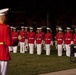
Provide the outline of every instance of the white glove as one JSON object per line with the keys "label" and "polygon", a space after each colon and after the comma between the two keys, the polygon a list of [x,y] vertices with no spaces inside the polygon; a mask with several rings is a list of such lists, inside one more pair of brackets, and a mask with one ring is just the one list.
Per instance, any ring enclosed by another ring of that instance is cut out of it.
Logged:
{"label": "white glove", "polygon": [[36,39],[34,42],[34,47],[36,48],[37,47],[36,43]]}
{"label": "white glove", "polygon": [[57,45],[57,41],[55,41],[55,47]]}
{"label": "white glove", "polygon": [[72,40],[71,43],[72,44],[74,44]]}
{"label": "white glove", "polygon": [[53,41],[51,41],[50,45],[54,46],[53,45]]}

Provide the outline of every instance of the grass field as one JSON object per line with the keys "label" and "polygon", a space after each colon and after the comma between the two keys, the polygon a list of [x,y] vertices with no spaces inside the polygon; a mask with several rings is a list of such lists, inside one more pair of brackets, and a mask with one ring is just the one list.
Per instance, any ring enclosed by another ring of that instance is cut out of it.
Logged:
{"label": "grass field", "polygon": [[41,56],[40,54],[40,56],[36,54],[36,50],[35,53],[32,55],[28,54],[30,53],[20,54],[19,52],[15,54],[11,52],[10,54],[11,56],[11,60],[9,62],[8,69],[7,73],[9,73],[6,75],[36,75],[44,73],[53,72],[63,70],[69,69],[73,69],[76,68],[76,63],[71,63],[70,65],[70,58],[65,56],[65,51],[63,54],[64,54],[62,57],[58,57],[57,54],[57,50],[53,47],[52,46],[51,55],[50,56],[46,56],[45,53],[45,52],[44,50]]}

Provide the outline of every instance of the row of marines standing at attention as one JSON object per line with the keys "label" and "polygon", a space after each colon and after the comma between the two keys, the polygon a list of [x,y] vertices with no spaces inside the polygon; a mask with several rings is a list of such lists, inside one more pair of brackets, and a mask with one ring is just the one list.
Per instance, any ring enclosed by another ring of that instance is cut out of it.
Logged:
{"label": "row of marines standing at attention", "polygon": [[[10,53],[8,52],[13,51],[13,53],[17,53],[18,48],[17,50],[18,44],[20,47],[20,53],[26,53],[24,52],[29,51],[29,54],[34,54],[34,47],[35,47],[37,51],[37,55],[41,55],[42,51],[42,45],[45,49],[46,53],[46,55],[50,55],[51,45],[53,45],[54,42],[55,41],[55,46],[56,46],[58,54],[58,56],[62,56],[62,53],[63,47],[66,51],[66,56],[70,57],[71,53],[71,46],[73,47],[74,51],[74,55],[76,58],[76,27],[73,34],[71,31],[71,28],[69,27],[66,28],[66,32],[63,32],[62,28],[60,27],[59,27],[54,40],[53,41],[53,37],[52,30],[49,28],[48,27],[46,28],[47,32],[45,33],[40,30],[42,30],[41,28],[37,28],[37,32],[35,32],[37,33],[33,32],[33,28],[31,27],[30,26],[29,31],[27,31],[27,27],[21,26],[21,30],[18,32],[15,27],[10,27],[8,25],[5,24],[7,18],[6,18],[8,10],[10,9],[8,8],[4,8],[6,9],[0,9],[0,75],[6,75],[8,65],[8,61],[11,59],[10,54]],[[10,28],[11,28],[11,32],[10,29]]]}
{"label": "row of marines standing at attention", "polygon": [[28,51],[29,51],[29,54],[34,54],[34,49],[35,47],[37,51],[37,55],[41,55],[42,51],[42,45],[43,47],[46,51],[46,55],[50,55],[51,49],[51,45],[54,45],[55,42],[55,47],[57,48],[57,52],[58,56],[62,56],[64,54],[62,53],[63,51],[64,48],[66,52],[66,56],[70,57],[71,53],[71,45],[74,45],[74,56],[76,57],[75,45],[76,43],[76,28],[74,29],[74,33],[71,32],[71,28],[70,27],[66,27],[66,32],[63,32],[63,29],[60,27],[56,28],[59,30],[56,32],[55,40],[53,40],[53,36],[52,31],[48,26],[46,29],[46,33],[43,32],[41,27],[39,27],[37,28],[37,32],[35,32],[37,33],[33,32],[33,27],[29,27],[29,31],[28,32],[28,27],[21,26],[21,30],[19,31],[16,30],[16,27],[12,27],[11,25],[10,29],[11,27],[12,42],[13,40],[12,45],[13,46],[9,46],[9,51],[13,51],[13,53],[17,53],[18,48],[17,50],[18,44],[20,47],[20,53],[24,53]]}
{"label": "row of marines standing at attention", "polygon": [[[33,32],[33,27],[30,27],[28,32],[28,27],[26,27],[22,26],[20,31],[18,32],[17,32],[15,27],[11,27],[13,28],[9,27],[13,30],[11,30],[12,39],[13,41],[12,46],[9,46],[9,51],[13,50],[14,53],[17,53],[17,47],[18,43],[20,47],[20,53],[25,53],[29,47],[29,53],[32,54],[34,53],[34,47],[37,48],[37,54],[40,55],[41,55],[42,49],[42,45],[44,42],[45,39],[45,43],[47,44],[46,47],[47,50],[45,51],[47,51],[46,54],[46,55],[50,55],[50,46],[52,39],[52,33],[49,31],[51,31],[50,28],[47,28],[47,34],[45,35],[44,32],[43,33],[41,28],[37,28],[37,33]],[[44,39],[44,36],[46,37]],[[18,41],[19,39],[19,42]]]}

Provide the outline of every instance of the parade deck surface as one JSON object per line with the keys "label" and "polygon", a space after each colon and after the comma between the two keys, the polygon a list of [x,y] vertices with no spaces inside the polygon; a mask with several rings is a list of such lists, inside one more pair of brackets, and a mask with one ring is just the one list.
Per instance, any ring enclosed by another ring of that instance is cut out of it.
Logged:
{"label": "parade deck surface", "polygon": [[[7,74],[10,75],[40,75],[38,74],[47,75],[58,75],[56,74],[61,75],[76,75],[76,70],[73,70],[76,69],[76,63],[71,62],[69,56],[68,58],[65,54],[65,50],[63,53],[63,56],[59,57],[57,55],[57,50],[53,47],[51,48],[51,52],[50,56],[46,56],[45,54],[45,50],[43,50],[42,55],[37,55],[36,53],[36,49],[34,53],[35,54],[30,55],[32,54],[29,54],[29,52],[23,53],[19,53],[19,51],[18,49],[18,53],[11,53],[13,52],[10,53],[11,57],[11,60],[9,62]],[[75,61],[76,59],[76,58],[72,57],[71,59]],[[73,69],[72,71],[69,69]],[[69,70],[71,71],[68,71]]]}

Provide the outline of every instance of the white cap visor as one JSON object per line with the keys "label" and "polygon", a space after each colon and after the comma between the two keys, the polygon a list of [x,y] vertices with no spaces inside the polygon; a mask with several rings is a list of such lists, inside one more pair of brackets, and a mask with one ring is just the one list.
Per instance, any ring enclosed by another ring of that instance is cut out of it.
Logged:
{"label": "white cap visor", "polygon": [[50,30],[50,28],[45,28],[48,30]]}

